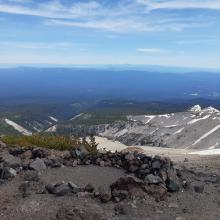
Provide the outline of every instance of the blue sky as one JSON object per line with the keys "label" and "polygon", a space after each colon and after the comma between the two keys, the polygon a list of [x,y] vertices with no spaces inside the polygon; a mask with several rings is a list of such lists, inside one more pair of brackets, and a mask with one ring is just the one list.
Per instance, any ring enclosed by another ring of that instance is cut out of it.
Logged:
{"label": "blue sky", "polygon": [[80,0],[0,0],[0,64],[8,65],[12,64],[19,65],[55,64],[68,65],[75,64],[79,65],[86,64],[137,64],[158,65],[191,67],[214,68],[220,68],[220,0]]}

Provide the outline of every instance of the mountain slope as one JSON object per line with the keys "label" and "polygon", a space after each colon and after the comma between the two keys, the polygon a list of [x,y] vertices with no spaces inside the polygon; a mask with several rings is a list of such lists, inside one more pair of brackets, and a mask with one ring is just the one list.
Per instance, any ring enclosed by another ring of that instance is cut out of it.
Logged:
{"label": "mountain slope", "polygon": [[220,113],[216,108],[209,107],[202,109],[197,105],[185,112],[160,115],[148,115],[128,116],[128,122],[117,122],[113,124],[100,127],[99,135],[117,140],[128,145],[145,145],[161,147],[196,149],[213,149],[220,148]]}

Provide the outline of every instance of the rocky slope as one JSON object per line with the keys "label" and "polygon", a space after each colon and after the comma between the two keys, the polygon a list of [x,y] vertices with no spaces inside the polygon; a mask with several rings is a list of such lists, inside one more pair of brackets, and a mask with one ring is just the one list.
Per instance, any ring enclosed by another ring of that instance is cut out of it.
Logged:
{"label": "rocky slope", "polygon": [[216,108],[208,107],[203,109],[198,104],[185,112],[183,112],[161,115],[146,115],[128,116],[128,122],[121,121],[110,125],[97,126],[97,133],[101,136],[116,140],[128,145],[141,145],[176,148],[197,149],[215,149],[220,148],[220,113]]}

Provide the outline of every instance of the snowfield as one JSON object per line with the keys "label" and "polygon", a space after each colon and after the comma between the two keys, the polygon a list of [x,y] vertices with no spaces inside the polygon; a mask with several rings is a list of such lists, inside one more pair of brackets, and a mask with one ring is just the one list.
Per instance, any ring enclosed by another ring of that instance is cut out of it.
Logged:
{"label": "snowfield", "polygon": [[190,152],[189,154],[198,155],[220,155],[220,149],[209,149],[211,150],[198,151],[194,152]]}
{"label": "snowfield", "polygon": [[5,121],[7,124],[11,126],[16,130],[24,135],[30,136],[31,134],[32,136],[32,132],[29,131],[23,127],[12,121],[6,118]]}
{"label": "snowfield", "polygon": [[56,117],[49,116],[49,118],[55,122],[58,122],[58,119],[54,118]]}

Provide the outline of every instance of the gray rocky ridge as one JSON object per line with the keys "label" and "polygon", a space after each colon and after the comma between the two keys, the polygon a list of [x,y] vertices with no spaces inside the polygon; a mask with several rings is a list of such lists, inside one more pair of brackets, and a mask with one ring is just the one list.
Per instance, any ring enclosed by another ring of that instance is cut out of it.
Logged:
{"label": "gray rocky ridge", "polygon": [[101,125],[96,128],[98,135],[122,142],[127,145],[142,145],[160,147],[180,148],[191,149],[215,149],[220,148],[220,111],[212,107],[202,108],[198,105],[196,105],[185,112],[181,112],[161,115],[145,115],[127,116],[128,121],[120,121],[107,125]]}

